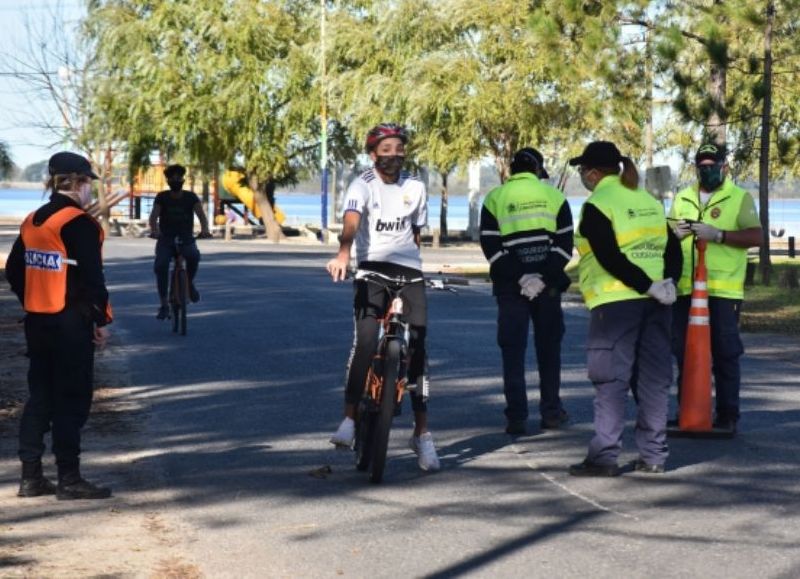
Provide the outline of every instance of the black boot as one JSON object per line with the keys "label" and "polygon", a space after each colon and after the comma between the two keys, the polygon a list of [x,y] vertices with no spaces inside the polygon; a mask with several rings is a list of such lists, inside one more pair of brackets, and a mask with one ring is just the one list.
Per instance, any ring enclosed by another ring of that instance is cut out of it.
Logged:
{"label": "black boot", "polygon": [[59,471],[59,482],[56,491],[56,499],[61,500],[105,499],[111,497],[112,492],[110,488],[100,487],[93,484],[81,477],[79,470],[75,469],[71,469],[65,472]]}
{"label": "black boot", "polygon": [[56,485],[46,478],[43,474],[41,462],[22,462],[22,476],[17,496],[27,498],[48,495],[52,495],[56,493]]}

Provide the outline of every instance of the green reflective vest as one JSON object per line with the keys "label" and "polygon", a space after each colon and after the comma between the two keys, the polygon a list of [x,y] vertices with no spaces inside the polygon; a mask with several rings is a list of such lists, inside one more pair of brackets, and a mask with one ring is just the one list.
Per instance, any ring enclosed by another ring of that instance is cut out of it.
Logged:
{"label": "green reflective vest", "polygon": [[[688,187],[676,195],[670,211],[670,217],[676,219],[689,219],[706,223],[724,231],[735,231],[739,229],[738,222],[742,202],[747,192],[734,184],[731,179],[726,178],[721,187],[711,195],[705,207],[701,208],[697,186]],[[717,243],[708,242],[706,252],[706,262],[708,274],[708,292],[710,296],[737,299],[742,299],[744,295],[744,282],[746,274],[747,256],[747,249]],[[682,240],[683,268],[678,287],[678,295],[691,295],[693,280],[693,268],[697,260],[694,236],[689,235]]]}
{"label": "green reflective vest", "polygon": [[531,173],[524,172],[510,176],[504,184],[492,190],[484,200],[484,206],[497,220],[501,237],[505,238],[516,233],[542,229],[554,234],[557,227],[557,215],[566,197],[557,189],[541,181]]}
{"label": "green reflective vest", "polygon": [[[666,222],[663,208],[660,202],[643,189],[631,190],[623,185],[618,176],[604,176],[586,202],[592,204],[610,220],[621,252],[633,263],[639,267],[653,280],[661,280],[664,274],[664,253],[667,241]],[[576,245],[580,254],[579,269],[580,285],[587,307],[591,309],[602,304],[626,300],[648,298],[609,274],[598,262],[587,240],[578,232],[576,236]]]}

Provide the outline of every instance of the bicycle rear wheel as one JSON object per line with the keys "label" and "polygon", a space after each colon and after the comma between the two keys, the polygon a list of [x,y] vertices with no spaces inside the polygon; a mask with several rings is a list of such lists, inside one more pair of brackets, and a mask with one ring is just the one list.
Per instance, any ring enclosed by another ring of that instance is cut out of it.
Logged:
{"label": "bicycle rear wheel", "polygon": [[179,284],[178,279],[179,277],[177,269],[173,269],[170,280],[169,296],[172,322],[172,331],[177,334],[179,327],[179,316],[180,312],[179,297]]}
{"label": "bicycle rear wheel", "polygon": [[386,460],[390,431],[396,405],[396,388],[401,358],[401,350],[399,341],[393,339],[388,341],[385,353],[382,379],[383,383],[379,413],[372,442],[372,453],[369,477],[370,482],[378,484],[382,481]]}
{"label": "bicycle rear wheel", "polygon": [[187,314],[188,292],[188,278],[185,270],[180,270],[178,274],[178,293],[177,291],[179,308],[179,324],[180,334],[185,336],[187,331]]}

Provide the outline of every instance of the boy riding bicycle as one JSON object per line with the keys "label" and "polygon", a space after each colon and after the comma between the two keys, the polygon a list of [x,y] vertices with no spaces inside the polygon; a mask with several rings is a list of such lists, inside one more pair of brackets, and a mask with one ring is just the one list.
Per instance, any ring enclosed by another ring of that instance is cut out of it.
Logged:
{"label": "boy riding bicycle", "polygon": [[[325,266],[335,282],[345,279],[350,261],[352,245],[355,241],[358,269],[409,280],[422,277],[419,245],[421,228],[427,224],[427,192],[423,183],[402,170],[408,136],[404,128],[392,123],[376,125],[367,135],[366,150],[375,165],[350,183],[345,199],[344,222],[339,251]],[[377,345],[379,321],[388,306],[384,287],[359,278],[354,283],[355,339],[348,363],[344,418],[331,440],[335,446],[350,448],[354,443],[356,409],[363,392],[369,366]],[[427,312],[424,281],[409,284],[403,293],[410,330],[408,383],[419,385],[410,392],[416,427],[408,446],[417,454],[419,467],[426,471],[439,469],[440,465],[432,437],[427,427],[427,382],[424,377]]]}

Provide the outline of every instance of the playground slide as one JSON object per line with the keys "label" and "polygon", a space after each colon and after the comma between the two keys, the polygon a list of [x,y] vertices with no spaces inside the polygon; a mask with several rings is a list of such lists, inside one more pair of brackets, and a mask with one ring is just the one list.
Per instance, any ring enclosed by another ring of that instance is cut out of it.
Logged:
{"label": "playground slide", "polygon": [[[261,211],[256,199],[254,191],[242,183],[243,175],[240,171],[228,170],[223,173],[222,180],[223,186],[232,196],[245,205],[249,212],[257,219],[261,219]],[[273,211],[277,222],[282,225],[285,220],[285,214],[274,204]]]}

